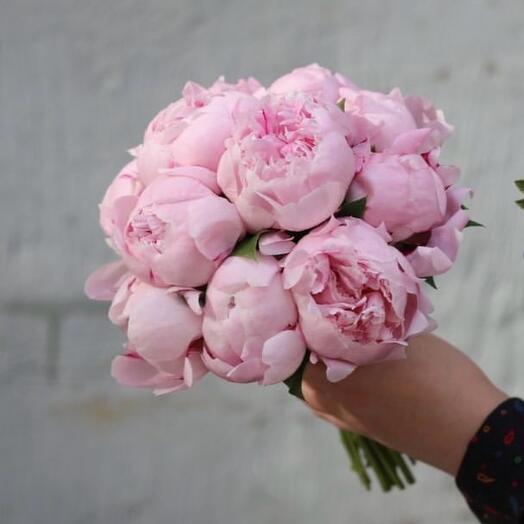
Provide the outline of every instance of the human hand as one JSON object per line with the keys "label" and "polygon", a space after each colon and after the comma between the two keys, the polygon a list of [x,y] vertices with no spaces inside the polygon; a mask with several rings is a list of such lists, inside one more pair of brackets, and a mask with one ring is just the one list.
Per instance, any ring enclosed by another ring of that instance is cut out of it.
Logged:
{"label": "human hand", "polygon": [[410,340],[406,359],[360,367],[340,383],[330,383],[325,376],[325,367],[321,364],[308,364],[303,376],[302,391],[305,401],[318,416],[337,426],[366,436],[455,476],[470,440],[490,412],[508,397],[493,384],[475,363],[454,347],[436,336],[424,334]]}

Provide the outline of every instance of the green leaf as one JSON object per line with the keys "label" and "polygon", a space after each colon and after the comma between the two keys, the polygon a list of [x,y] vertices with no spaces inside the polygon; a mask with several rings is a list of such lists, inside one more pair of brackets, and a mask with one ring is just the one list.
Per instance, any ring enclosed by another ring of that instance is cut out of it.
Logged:
{"label": "green leaf", "polygon": [[339,209],[335,214],[336,217],[340,217],[353,216],[351,217],[361,218],[364,214],[366,208],[367,196],[362,198],[351,202],[344,201]]}
{"label": "green leaf", "polygon": [[232,256],[244,257],[249,259],[256,260],[257,258],[257,248],[259,239],[264,230],[253,235],[247,237],[238,243],[232,252]]}
{"label": "green leaf", "polygon": [[336,104],[342,111],[345,111],[345,98],[341,98]]}
{"label": "green leaf", "polygon": [[460,207],[462,210],[468,210],[470,209],[466,206],[462,204]]}
{"label": "green leaf", "polygon": [[466,225],[465,228],[472,227],[485,227],[484,225],[478,222],[471,220],[469,220]]}
{"label": "green leaf", "polygon": [[519,179],[521,180],[515,180],[515,183],[517,187],[520,191],[524,193],[524,179]]}
{"label": "green leaf", "polygon": [[438,289],[437,287],[433,276],[429,276],[431,277],[427,277],[424,279],[427,284],[428,284],[436,290]]}
{"label": "green leaf", "polygon": [[309,360],[309,356],[310,352],[306,351],[305,355],[300,365],[294,373],[283,382],[288,388],[288,392],[292,395],[304,401],[304,399],[302,392],[302,380],[305,368]]}
{"label": "green leaf", "polygon": [[518,206],[523,209],[524,209],[524,199],[520,199],[520,200],[515,201]]}

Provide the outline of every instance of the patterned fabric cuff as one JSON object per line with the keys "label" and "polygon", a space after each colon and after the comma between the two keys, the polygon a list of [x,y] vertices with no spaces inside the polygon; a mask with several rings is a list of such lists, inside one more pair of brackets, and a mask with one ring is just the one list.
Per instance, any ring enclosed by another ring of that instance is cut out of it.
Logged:
{"label": "patterned fabric cuff", "polygon": [[486,419],[470,442],[456,478],[457,486],[464,496],[473,512],[482,523],[524,523],[524,402],[517,398],[511,398],[499,405]]}

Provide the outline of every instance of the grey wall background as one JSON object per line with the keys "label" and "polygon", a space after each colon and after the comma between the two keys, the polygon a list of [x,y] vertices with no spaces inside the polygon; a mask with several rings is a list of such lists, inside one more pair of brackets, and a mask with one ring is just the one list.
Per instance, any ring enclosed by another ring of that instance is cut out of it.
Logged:
{"label": "grey wall background", "polygon": [[524,394],[524,285],[524,216],[512,202],[517,196],[511,180],[523,177],[524,6],[512,0],[343,1],[167,0],[0,0],[0,521],[5,524],[150,524],[381,523],[402,524],[473,523],[451,480],[425,466],[417,466],[418,485],[407,493],[365,494],[350,474],[335,431],[314,418],[281,388],[237,387],[208,378],[191,392],[155,399],[146,392],[122,390],[109,377],[109,363],[123,341],[105,318],[105,307],[88,303],[81,293],[85,275],[111,257],[97,226],[96,207],[106,185],[126,160],[126,149],[138,143],[149,118],[178,95],[185,79],[208,83],[223,72],[231,79],[251,74],[266,82],[294,67],[316,61],[345,73],[359,84],[380,90],[400,85],[405,92],[425,95],[444,109],[457,131],[446,150],[446,158],[463,166],[465,182],[476,189],[472,216],[488,226],[486,230],[468,230],[458,265],[440,283],[440,291],[434,294],[440,333],[469,353],[509,392]]}

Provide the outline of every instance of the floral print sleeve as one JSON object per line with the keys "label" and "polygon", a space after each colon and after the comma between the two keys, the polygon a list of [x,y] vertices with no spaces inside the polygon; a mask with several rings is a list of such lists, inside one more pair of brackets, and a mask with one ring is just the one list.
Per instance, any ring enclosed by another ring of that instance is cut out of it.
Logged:
{"label": "floral print sleeve", "polygon": [[457,486],[466,499],[470,507],[481,523],[494,523],[517,524],[524,523],[524,400],[513,398],[502,403],[491,413],[470,442],[456,478]]}

